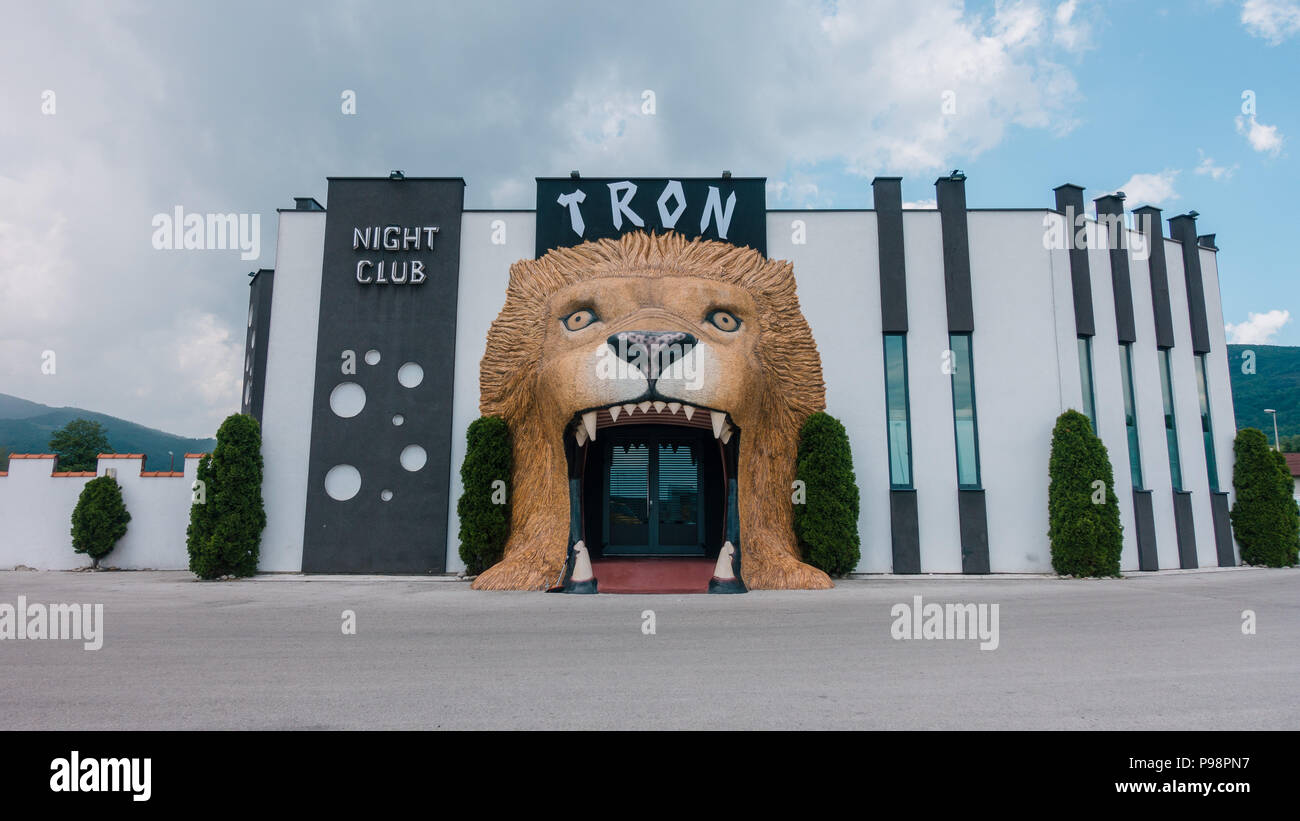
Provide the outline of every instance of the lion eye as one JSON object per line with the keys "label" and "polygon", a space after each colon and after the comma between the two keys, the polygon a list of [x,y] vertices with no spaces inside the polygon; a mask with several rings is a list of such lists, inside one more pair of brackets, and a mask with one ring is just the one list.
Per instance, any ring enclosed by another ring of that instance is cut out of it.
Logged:
{"label": "lion eye", "polygon": [[734,314],[724,310],[718,310],[710,313],[707,318],[709,322],[719,329],[725,332],[734,332],[739,329],[741,322]]}
{"label": "lion eye", "polygon": [[568,315],[561,320],[565,328],[570,331],[575,331],[582,330],[598,320],[594,312],[588,309],[580,309]]}

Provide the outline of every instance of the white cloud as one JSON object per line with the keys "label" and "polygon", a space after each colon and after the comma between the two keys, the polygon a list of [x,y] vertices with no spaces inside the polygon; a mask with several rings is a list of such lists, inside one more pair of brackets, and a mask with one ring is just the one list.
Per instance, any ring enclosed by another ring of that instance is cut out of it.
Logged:
{"label": "white cloud", "polygon": [[902,207],[906,209],[937,209],[937,199],[925,199],[917,201],[906,201],[902,203]]}
{"label": "white cloud", "polygon": [[1241,21],[1251,35],[1264,39],[1270,45],[1276,46],[1292,35],[1300,31],[1300,0],[1247,0],[1242,5]]}
{"label": "white cloud", "polygon": [[1173,186],[1180,171],[1172,169],[1167,169],[1157,173],[1138,173],[1131,176],[1128,181],[1115,190],[1124,192],[1128,201],[1135,204],[1159,205],[1180,198]]}
{"label": "white cloud", "polygon": [[[468,207],[532,207],[534,175],[716,175],[771,175],[773,204],[829,206],[835,177],[928,174],[967,164],[1003,143],[1011,130],[1061,134],[1073,129],[1080,95],[1074,73],[1055,61],[1063,48],[1083,49],[1099,15],[1094,5],[1054,0],[1020,0],[967,10],[963,2],[789,0],[750,14],[742,7],[662,0],[660,12],[634,20],[601,6],[572,11],[519,2],[508,11],[465,3],[437,9],[395,3],[362,12],[346,5],[300,9],[274,3],[259,11],[258,26],[213,6],[185,6],[166,16],[125,4],[89,7],[72,16],[49,4],[20,4],[5,22],[22,35],[0,50],[0,76],[27,78],[0,89],[0,378],[0,390],[47,403],[85,406],[186,435],[210,435],[236,402],[249,268],[274,264],[275,207],[300,194],[325,199],[326,175],[448,174],[466,177]],[[243,263],[236,252],[152,250],[150,217],[180,204],[191,213],[262,213],[262,259]],[[227,44],[237,41],[264,61],[230,61]],[[357,91],[357,115],[344,116],[338,104],[344,88]],[[40,115],[40,91],[57,91],[57,115]],[[40,374],[40,353],[57,352],[58,376]],[[655,91],[655,114],[641,112],[645,89]],[[386,47],[374,50],[368,37],[383,30]],[[418,90],[392,77],[421,77]],[[582,49],[554,45],[571,41],[580,32]]]}
{"label": "white cloud", "polygon": [[1279,131],[1277,126],[1267,126],[1258,122],[1253,113],[1248,119],[1241,115],[1236,116],[1235,122],[1238,133],[1246,136],[1252,148],[1257,152],[1266,153],[1276,156],[1280,153],[1284,137]]}
{"label": "white cloud", "polygon": [[1078,15],[1078,0],[1067,0],[1058,5],[1054,13],[1054,23],[1053,40],[1071,52],[1082,52],[1092,46],[1092,32],[1088,19],[1083,15]]}
{"label": "white cloud", "polygon": [[1205,155],[1204,151],[1198,148],[1198,154],[1201,160],[1195,170],[1196,175],[1208,176],[1215,181],[1230,179],[1232,175],[1238,167],[1235,163],[1232,167],[1219,166],[1215,165],[1213,158]]}
{"label": "white cloud", "polygon": [[1228,335],[1228,342],[1234,344],[1268,344],[1270,340],[1291,318],[1289,311],[1274,309],[1261,314],[1249,312],[1247,321],[1238,324],[1226,323],[1225,328]]}

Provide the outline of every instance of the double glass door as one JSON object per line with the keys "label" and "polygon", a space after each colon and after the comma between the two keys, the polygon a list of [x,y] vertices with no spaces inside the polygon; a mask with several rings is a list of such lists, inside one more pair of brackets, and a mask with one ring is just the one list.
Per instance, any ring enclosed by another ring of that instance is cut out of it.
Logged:
{"label": "double glass door", "polygon": [[605,510],[604,519],[605,555],[704,555],[699,438],[690,434],[668,433],[619,433],[608,437],[605,456]]}

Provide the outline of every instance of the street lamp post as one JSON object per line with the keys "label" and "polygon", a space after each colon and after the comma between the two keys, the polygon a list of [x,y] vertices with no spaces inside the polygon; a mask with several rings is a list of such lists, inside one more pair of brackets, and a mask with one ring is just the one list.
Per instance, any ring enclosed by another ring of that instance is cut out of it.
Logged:
{"label": "street lamp post", "polygon": [[1277,415],[1277,411],[1274,409],[1265,409],[1264,412],[1272,415],[1275,432],[1275,449],[1280,452],[1280,441],[1278,436]]}

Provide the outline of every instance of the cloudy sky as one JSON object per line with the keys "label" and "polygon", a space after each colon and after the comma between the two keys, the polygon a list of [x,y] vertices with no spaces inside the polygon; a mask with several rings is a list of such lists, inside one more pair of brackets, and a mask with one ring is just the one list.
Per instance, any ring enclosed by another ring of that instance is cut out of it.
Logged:
{"label": "cloudy sky", "polygon": [[[274,265],[275,210],[306,194],[323,200],[328,175],[383,175],[464,176],[469,207],[531,208],[536,175],[716,175],[766,176],[772,207],[870,207],[873,175],[902,175],[905,201],[931,203],[937,174],[962,168],[971,207],[1051,206],[1054,185],[1077,182],[1090,198],[1121,188],[1130,207],[1155,203],[1169,216],[1196,209],[1201,231],[1217,233],[1225,317],[1233,341],[1300,345],[1300,255],[1295,252],[1300,122],[1300,0],[1087,0],[974,3],[904,0],[899,2],[409,3],[11,3],[0,47],[0,391],[52,405],[77,405],[186,435],[207,436],[238,406],[248,270]],[[261,214],[261,259],[242,260],[238,251],[167,251],[153,248],[154,217],[180,207],[189,212]],[[347,91],[355,93],[355,114],[343,113]]]}

